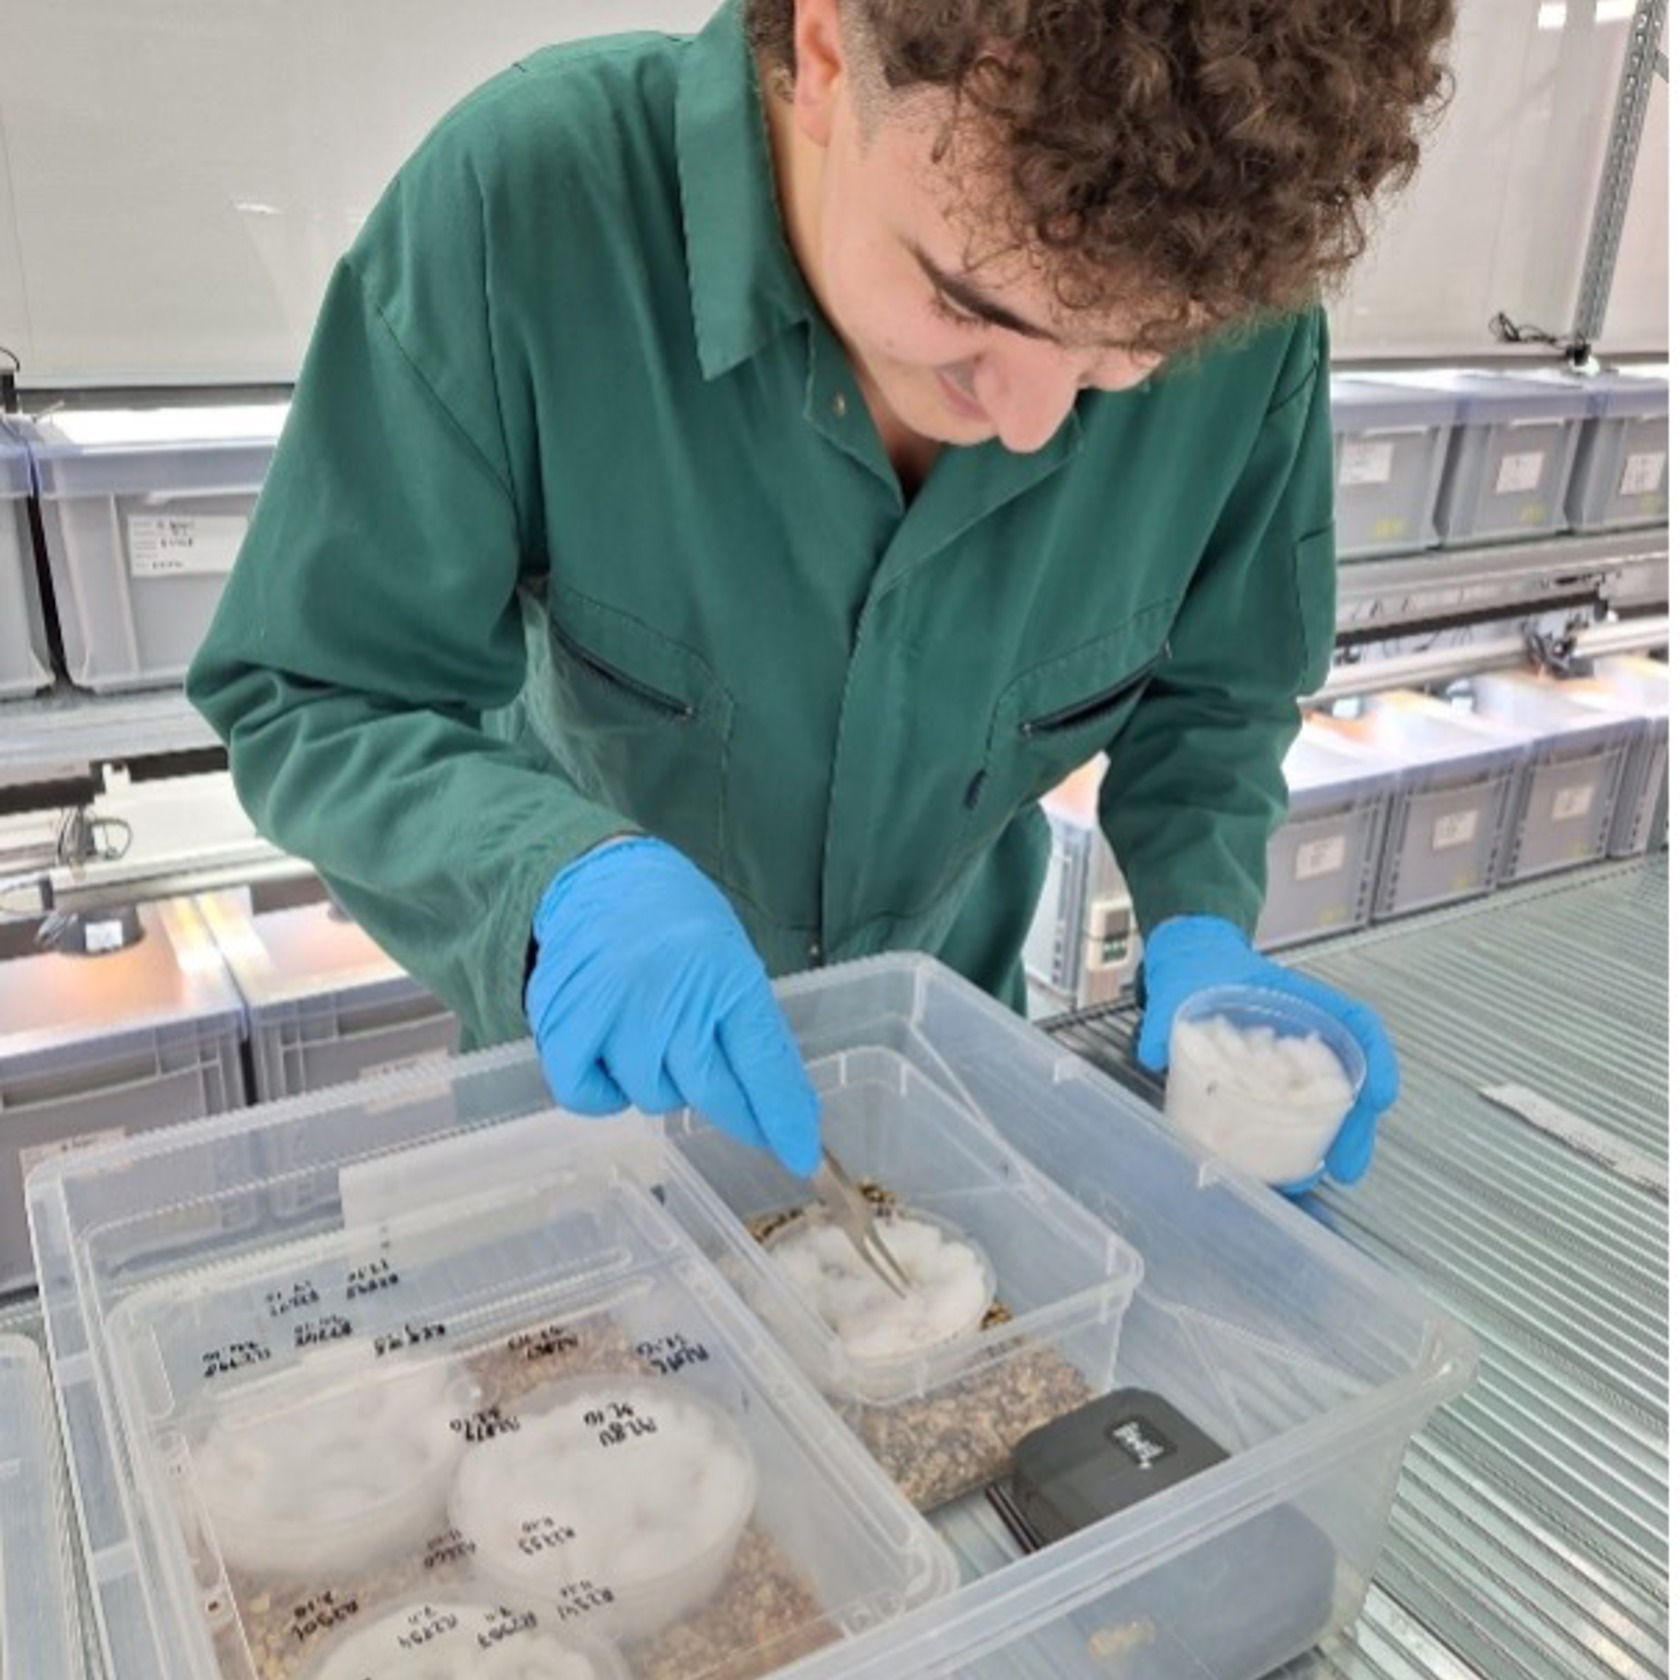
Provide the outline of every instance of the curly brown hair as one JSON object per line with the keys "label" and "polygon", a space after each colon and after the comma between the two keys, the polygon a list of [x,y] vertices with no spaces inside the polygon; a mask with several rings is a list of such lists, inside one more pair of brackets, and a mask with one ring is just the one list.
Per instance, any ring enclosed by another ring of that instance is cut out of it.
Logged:
{"label": "curly brown hair", "polygon": [[[935,155],[960,145],[971,163],[963,203],[973,235],[1033,254],[1047,266],[1057,299],[1070,311],[1125,309],[1134,316],[1136,349],[1170,354],[1224,327],[1300,309],[1340,282],[1366,247],[1375,199],[1408,179],[1419,159],[1419,134],[1451,94],[1445,56],[1456,0],[842,0],[850,37],[867,41],[877,62],[869,70],[891,93],[943,91],[948,97]],[[771,86],[785,89],[794,65],[794,0],[744,0],[747,35]]]}

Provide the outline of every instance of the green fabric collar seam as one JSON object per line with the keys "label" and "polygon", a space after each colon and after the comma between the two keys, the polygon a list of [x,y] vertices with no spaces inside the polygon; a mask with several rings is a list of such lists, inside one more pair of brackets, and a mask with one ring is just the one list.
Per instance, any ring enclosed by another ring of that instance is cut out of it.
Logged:
{"label": "green fabric collar seam", "polygon": [[814,304],[786,244],[776,199],[756,74],[746,42],[739,0],[729,0],[687,46],[679,73],[676,109],[676,137],[693,317],[702,374],[710,382],[750,359],[781,331],[812,316]]}

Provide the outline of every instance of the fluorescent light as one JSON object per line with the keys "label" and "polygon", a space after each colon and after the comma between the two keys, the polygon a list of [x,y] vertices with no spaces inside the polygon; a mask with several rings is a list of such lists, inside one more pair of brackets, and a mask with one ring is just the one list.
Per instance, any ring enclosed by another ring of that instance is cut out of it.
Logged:
{"label": "fluorescent light", "polygon": [[90,448],[116,446],[240,440],[272,440],[278,436],[287,411],[286,404],[167,409],[63,411],[45,418],[52,428],[77,445]]}
{"label": "fluorescent light", "polygon": [[[1563,29],[1569,20],[1572,0],[1547,0],[1540,5],[1537,17],[1537,27],[1543,31],[1558,31]],[[1599,24],[1632,21],[1637,0],[1597,0],[1592,22]]]}

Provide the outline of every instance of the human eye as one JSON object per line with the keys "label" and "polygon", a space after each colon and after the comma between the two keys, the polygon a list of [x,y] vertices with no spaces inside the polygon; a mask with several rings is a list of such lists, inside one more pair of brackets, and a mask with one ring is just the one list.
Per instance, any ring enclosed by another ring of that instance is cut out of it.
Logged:
{"label": "human eye", "polygon": [[933,312],[943,320],[955,325],[978,328],[984,324],[981,318],[968,311],[961,309],[942,291],[935,289],[930,294],[930,306]]}

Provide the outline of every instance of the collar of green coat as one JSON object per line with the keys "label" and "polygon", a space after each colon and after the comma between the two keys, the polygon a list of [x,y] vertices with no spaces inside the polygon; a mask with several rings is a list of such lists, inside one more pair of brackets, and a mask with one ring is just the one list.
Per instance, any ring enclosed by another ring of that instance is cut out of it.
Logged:
{"label": "collar of green coat", "polygon": [[814,303],[786,243],[777,202],[756,70],[747,45],[739,0],[728,0],[689,46],[684,57],[677,94],[676,133],[692,306],[700,364],[706,380],[715,379],[742,363],[788,326],[812,318]]}

